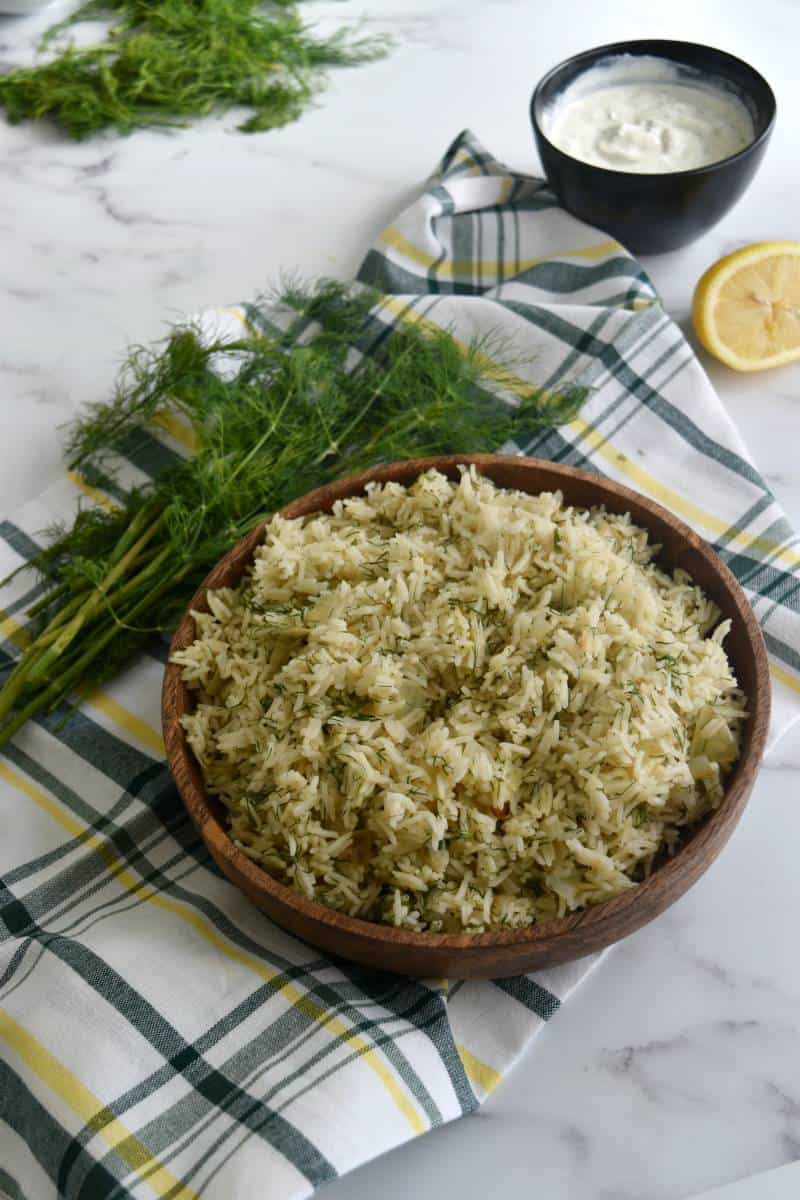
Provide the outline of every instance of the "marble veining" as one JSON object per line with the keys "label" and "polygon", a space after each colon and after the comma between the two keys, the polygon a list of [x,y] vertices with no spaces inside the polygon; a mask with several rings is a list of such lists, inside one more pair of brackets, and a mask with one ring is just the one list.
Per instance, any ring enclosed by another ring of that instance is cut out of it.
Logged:
{"label": "marble veining", "polygon": [[[347,19],[395,37],[394,50],[383,62],[331,75],[327,93],[301,121],[273,134],[249,137],[236,132],[239,113],[210,117],[181,130],[103,136],[75,144],[49,126],[0,126],[0,516],[32,497],[59,469],[60,427],[81,404],[106,396],[126,345],[160,336],[181,314],[254,296],[286,271],[351,277],[375,232],[406,204],[456,133],[468,125],[501,158],[528,172],[538,171],[526,110],[533,84],[553,63],[582,48],[626,37],[675,37],[722,45],[764,71],[778,95],[779,118],[772,144],[753,187],[719,226],[691,248],[644,262],[666,305],[692,342],[689,316],[693,284],[712,261],[747,241],[799,237],[794,179],[796,154],[792,112],[797,106],[796,47],[800,18],[797,0],[764,0],[757,6],[733,5],[727,0],[672,0],[669,6],[565,0],[555,8],[522,0],[316,0],[305,12],[325,32]],[[466,1200],[537,1195],[553,1200],[682,1200],[699,1191],[800,1157],[800,964],[796,928],[800,897],[800,729],[777,745],[761,774],[741,826],[717,865],[666,915],[616,948],[548,1025],[534,1047],[478,1114],[408,1145],[327,1188],[329,1200],[437,1200],[451,1192]],[[700,357],[756,461],[796,527],[800,530],[800,368],[741,377]],[[66,13],[72,0],[59,0],[32,18],[0,18],[0,70],[33,60],[40,31]]]}

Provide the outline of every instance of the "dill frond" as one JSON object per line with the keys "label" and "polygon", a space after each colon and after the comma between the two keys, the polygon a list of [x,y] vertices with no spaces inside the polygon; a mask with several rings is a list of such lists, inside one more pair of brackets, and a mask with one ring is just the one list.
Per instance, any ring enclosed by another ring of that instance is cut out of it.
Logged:
{"label": "dill frond", "polygon": [[110,126],[125,134],[138,127],[182,125],[190,118],[243,105],[251,114],[238,128],[246,132],[267,131],[295,120],[324,88],[326,68],[367,62],[384,54],[388,44],[384,38],[357,38],[349,29],[325,38],[317,35],[301,20],[295,0],[118,0],[89,0],[67,19],[47,31],[41,44],[44,51],[62,42],[67,31],[77,23],[106,18],[112,22],[104,42],[80,48],[67,42],[50,60],[28,67],[15,69],[0,78],[0,100],[13,124],[26,119],[51,118],[78,140]]}

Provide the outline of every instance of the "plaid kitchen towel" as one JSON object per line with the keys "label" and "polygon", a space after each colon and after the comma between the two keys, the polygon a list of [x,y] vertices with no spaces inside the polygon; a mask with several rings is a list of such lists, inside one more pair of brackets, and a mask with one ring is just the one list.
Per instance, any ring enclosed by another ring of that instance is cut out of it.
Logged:
{"label": "plaid kitchen towel", "polygon": [[[0,1192],[16,1200],[125,1200],[129,1197],[290,1200],[412,1137],[477,1108],[592,964],[586,961],[529,978],[458,985],[410,981],[330,961],[273,926],[215,871],[187,819],[165,768],[157,720],[162,661],[146,656],[102,692],[95,692],[68,721],[57,711],[29,724],[0,755]],[[602,472],[650,495],[685,518],[712,543],[746,588],[768,640],[775,693],[773,739],[800,713],[799,554],[796,539],[677,327],[667,318],[640,266],[615,242],[563,213],[542,180],[509,172],[466,133],[453,144],[417,202],[379,237],[359,275],[386,294],[374,312],[380,339],[404,321],[433,321],[466,338],[489,330],[536,354],[496,401],[510,404],[531,385],[590,384],[591,396],[570,424],[538,434],[522,451]],[[32,556],[42,529],[71,509],[80,479],[64,479],[0,527],[0,576]],[[9,589],[0,621],[0,666],[15,654],[32,584],[21,575]],[[250,324],[281,325],[281,313],[244,305],[210,314],[216,333]],[[177,426],[152,458],[125,464],[127,482],[139,481],[180,446]]]}

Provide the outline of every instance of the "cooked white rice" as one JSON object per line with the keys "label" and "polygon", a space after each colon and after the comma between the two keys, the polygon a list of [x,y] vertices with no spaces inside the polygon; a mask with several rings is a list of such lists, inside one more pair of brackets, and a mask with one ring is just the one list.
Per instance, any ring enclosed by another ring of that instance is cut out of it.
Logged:
{"label": "cooked white rice", "polygon": [[366,496],[338,502],[332,514],[292,520],[274,517],[242,587],[209,594],[210,614],[196,614],[198,640],[174,657],[198,702],[183,724],[210,791],[226,803],[232,837],[253,860],[304,895],[351,914],[416,930],[452,931],[521,926],[609,898],[645,877],[658,851],[674,849],[681,833],[720,803],[725,775],[737,758],[745,705],[721,643],[730,625],[683,571],[668,575],[650,562],[656,548],[629,517],[565,506],[558,492],[531,496],[497,487],[470,469],[455,484],[431,470],[407,489],[397,484],[370,487]]}

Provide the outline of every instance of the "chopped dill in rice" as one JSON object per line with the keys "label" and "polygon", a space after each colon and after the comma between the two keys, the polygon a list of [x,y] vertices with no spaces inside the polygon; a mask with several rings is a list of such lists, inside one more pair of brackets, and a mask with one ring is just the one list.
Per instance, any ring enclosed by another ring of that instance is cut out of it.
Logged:
{"label": "chopped dill in rice", "polygon": [[272,519],[242,585],[209,593],[209,614],[196,613],[197,641],[174,656],[198,704],[182,721],[209,790],[228,807],[231,837],[262,868],[306,896],[350,914],[415,930],[456,931],[523,926],[607,899],[645,878],[659,850],[674,851],[681,834],[721,802],[725,777],[739,755],[739,731],[747,711],[722,645],[730,624],[683,571],[669,576],[650,561],[657,549],[628,516],[566,506],[560,493],[526,494],[501,488],[464,468],[456,484],[432,470],[410,485],[371,485],[365,495],[338,502],[330,515]]}

